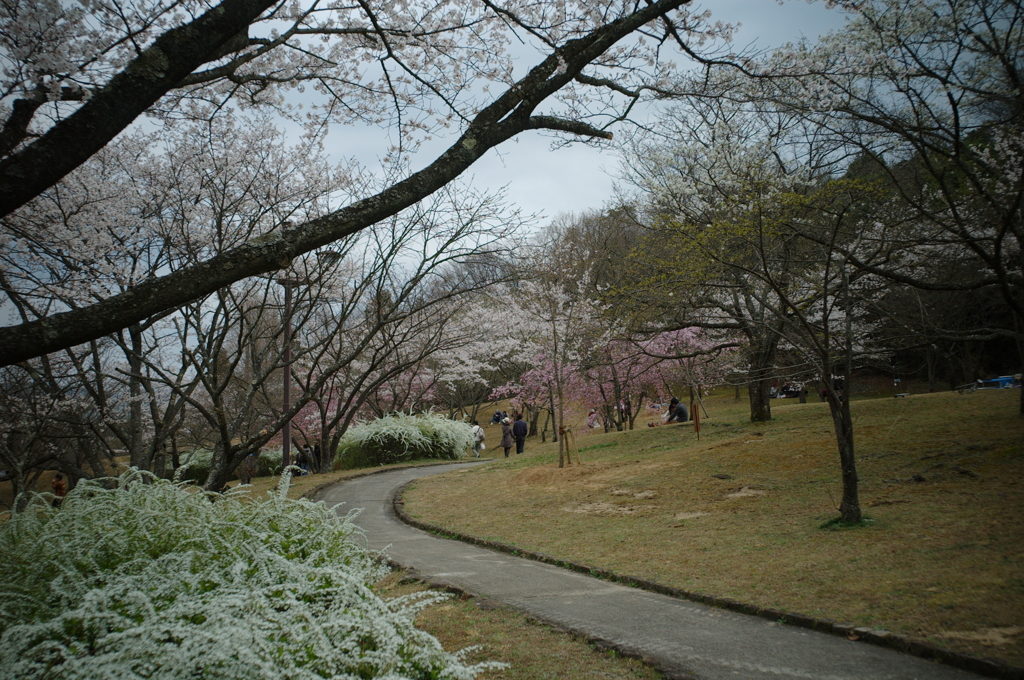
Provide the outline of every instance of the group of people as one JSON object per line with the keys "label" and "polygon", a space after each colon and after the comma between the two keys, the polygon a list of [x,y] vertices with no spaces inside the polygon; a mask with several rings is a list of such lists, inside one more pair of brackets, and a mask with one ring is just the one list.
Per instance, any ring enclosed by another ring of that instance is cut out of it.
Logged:
{"label": "group of people", "polygon": [[507,417],[503,418],[501,422],[502,430],[502,434],[501,445],[504,450],[504,457],[509,457],[510,451],[513,445],[515,445],[517,454],[524,453],[525,441],[528,431],[528,426],[522,418],[522,414],[515,414],[514,421]]}
{"label": "group of people", "polygon": [[[496,411],[491,420],[491,424],[500,423],[502,431],[502,436],[500,444],[506,458],[510,456],[511,448],[515,446],[517,454],[523,454],[525,447],[525,441],[528,431],[528,427],[521,414],[514,414],[511,419],[501,411]],[[649,427],[676,422],[680,423],[689,421],[689,414],[686,405],[673,396],[669,403],[667,412],[662,416],[662,422],[648,422]],[[473,420],[472,432],[474,437],[473,452],[473,457],[480,457],[480,453],[485,449],[485,432],[477,420]],[[588,428],[600,427],[600,419],[598,411],[595,407],[589,411],[586,422]]]}
{"label": "group of people", "polygon": [[806,398],[807,392],[806,387],[802,384],[787,382],[780,387],[776,381],[770,388],[770,396],[773,398],[798,398],[802,397]]}
{"label": "group of people", "polygon": [[[501,423],[502,435],[500,445],[503,449],[505,458],[509,457],[511,449],[515,445],[517,455],[525,451],[525,440],[528,433],[528,427],[521,414],[516,414],[511,418],[499,411],[492,418],[491,423]],[[477,420],[473,420],[472,432],[474,437],[473,453],[474,457],[480,457],[480,452],[485,449],[485,432]]]}

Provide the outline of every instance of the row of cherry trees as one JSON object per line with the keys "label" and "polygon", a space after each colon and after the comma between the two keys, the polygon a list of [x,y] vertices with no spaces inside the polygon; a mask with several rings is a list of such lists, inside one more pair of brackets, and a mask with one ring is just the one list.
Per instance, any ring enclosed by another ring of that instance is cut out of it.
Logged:
{"label": "row of cherry trees", "polygon": [[[300,433],[329,452],[354,418],[410,405],[409,394],[399,394],[402,375],[438,352],[449,351],[473,339],[460,311],[465,297],[493,283],[501,271],[477,272],[467,263],[480,254],[499,256],[520,225],[497,199],[454,186],[374,227],[287,263],[273,276],[245,279],[110,336],[1,369],[3,385],[0,461],[18,493],[44,469],[60,469],[73,480],[104,474],[116,456],[139,468],[161,472],[180,465],[182,448],[207,447],[214,451],[207,487],[219,489],[240,461],[278,436],[287,418],[301,412]],[[352,181],[344,168],[331,168],[322,158],[316,138],[290,147],[273,127],[250,119],[245,126],[222,117],[209,124],[175,124],[169,134],[136,134],[111,145],[51,191],[6,222],[12,229],[2,253],[2,286],[21,320],[43,317],[51,309],[76,309],[165,271],[198,263],[240,241],[257,239],[285,220],[309,220],[326,211]],[[291,408],[283,412],[284,332],[289,323],[294,329],[292,366],[295,374]],[[282,283],[290,287],[292,313],[286,319]]]}
{"label": "row of cherry trees", "polygon": [[[490,399],[507,399],[528,419],[531,434],[546,436],[548,424],[555,439],[563,429],[584,430],[588,411],[597,409],[604,429],[632,429],[643,410],[659,403],[663,411],[670,395],[685,398],[685,388],[714,384],[731,370],[738,342],[733,338],[692,328],[636,330],[602,299],[606,290],[623,272],[622,261],[635,234],[618,216],[595,213],[574,217],[568,215],[555,221],[515,254],[516,279],[495,289],[475,307],[472,316],[487,334],[453,360],[463,366],[462,382],[481,386]],[[649,411],[654,421],[661,413]]]}
{"label": "row of cherry trees", "polygon": [[[518,219],[497,219],[494,201],[452,187],[455,180],[491,149],[521,134],[543,131],[568,139],[601,140],[676,67],[675,56],[713,55],[732,30],[684,7],[684,0],[645,2],[557,2],[534,0],[331,4],[266,0],[174,0],[68,3],[13,0],[0,7],[0,284],[11,323],[0,328],[4,423],[0,436],[2,464],[20,490],[43,465],[58,465],[73,478],[98,473],[114,453],[126,453],[133,465],[162,469],[164,459],[177,459],[179,434],[215,447],[208,487],[218,487],[234,463],[275,435],[289,415],[302,412],[303,433],[328,441],[360,412],[379,412],[426,395],[441,372],[426,359],[470,339],[479,326],[462,320],[459,298],[504,276],[500,255]],[[334,125],[361,142],[382,141],[379,168],[326,164],[319,147]],[[276,406],[284,360],[280,279],[294,295],[297,393],[288,414]],[[303,136],[299,145],[284,145],[285,129]],[[450,382],[442,389],[448,400],[461,388]],[[427,143],[434,135],[444,138],[442,151]]]}

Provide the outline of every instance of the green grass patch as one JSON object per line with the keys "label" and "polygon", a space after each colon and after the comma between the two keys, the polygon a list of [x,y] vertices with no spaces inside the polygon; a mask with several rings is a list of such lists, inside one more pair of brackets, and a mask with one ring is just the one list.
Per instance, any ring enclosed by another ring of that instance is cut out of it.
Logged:
{"label": "green grass patch", "polygon": [[614,448],[619,446],[619,442],[613,442],[607,442],[579,448],[580,452],[585,452],[593,450],[603,449],[608,448]]}

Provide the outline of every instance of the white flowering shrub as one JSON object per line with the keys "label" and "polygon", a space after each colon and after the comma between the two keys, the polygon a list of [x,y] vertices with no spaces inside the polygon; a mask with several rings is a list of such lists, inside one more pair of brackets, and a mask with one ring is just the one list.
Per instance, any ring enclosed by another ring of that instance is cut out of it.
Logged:
{"label": "white flowering shrub", "polygon": [[174,471],[174,476],[177,481],[190,482],[203,482],[207,477],[212,464],[213,452],[205,449],[195,449],[184,455],[181,460],[181,466]]}
{"label": "white flowering shrub", "polygon": [[471,425],[433,414],[419,416],[397,413],[349,429],[341,440],[335,460],[335,468],[339,469],[388,464],[419,458],[459,459],[474,442]]}
{"label": "white flowering shrub", "polygon": [[283,449],[275,449],[273,450],[261,450],[257,456],[255,476],[258,477],[275,475],[280,474],[283,466]]}
{"label": "white flowering shrub", "polygon": [[465,665],[458,654],[446,653],[435,638],[413,627],[414,614],[429,598],[400,598],[385,602],[369,587],[388,571],[355,541],[351,515],[340,519],[321,503],[286,499],[287,474],[281,488],[265,500],[242,501],[243,492],[214,497],[192,487],[184,487],[132,469],[115,480],[80,482],[57,509],[50,506],[51,495],[35,495],[26,511],[8,516],[0,525],[0,678],[229,678],[250,679],[359,678],[402,679],[471,678],[495,664]]}

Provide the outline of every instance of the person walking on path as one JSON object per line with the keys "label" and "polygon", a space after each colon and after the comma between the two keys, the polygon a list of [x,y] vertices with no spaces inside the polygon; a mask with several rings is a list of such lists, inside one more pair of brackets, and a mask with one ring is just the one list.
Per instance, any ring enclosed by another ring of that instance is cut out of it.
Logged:
{"label": "person walking on path", "polygon": [[295,464],[299,467],[302,472],[299,474],[308,474],[309,470],[308,455],[304,446],[299,446],[297,452],[295,460]]}
{"label": "person walking on path", "polygon": [[479,424],[477,420],[473,420],[472,432],[474,436],[473,452],[475,457],[480,458],[480,453],[484,449],[485,433],[483,429]]}
{"label": "person walking on path", "polygon": [[516,419],[512,426],[512,431],[515,441],[517,455],[523,453],[525,445],[525,440],[528,431],[528,427],[521,415],[517,415]]}
{"label": "person walking on path", "polygon": [[502,433],[501,446],[503,446],[505,458],[509,457],[510,450],[514,442],[514,436],[511,423],[508,417],[504,417],[501,422]]}
{"label": "person walking on path", "polygon": [[241,485],[246,485],[250,484],[256,468],[256,457],[255,453],[249,453],[243,461],[240,467],[239,476]]}

